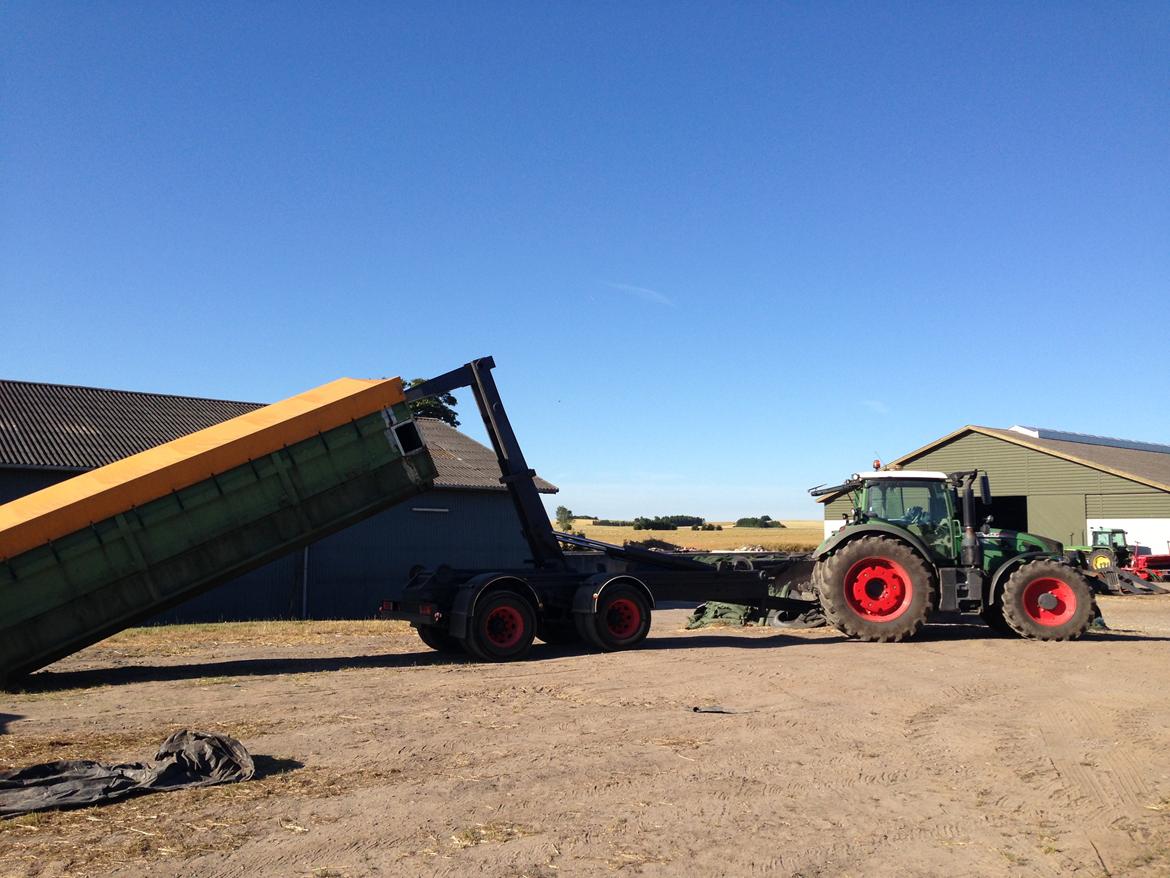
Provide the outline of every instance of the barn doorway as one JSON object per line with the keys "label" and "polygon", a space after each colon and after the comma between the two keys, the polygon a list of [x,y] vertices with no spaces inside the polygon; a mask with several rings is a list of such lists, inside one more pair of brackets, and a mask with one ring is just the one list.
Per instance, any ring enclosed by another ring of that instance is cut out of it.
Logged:
{"label": "barn doorway", "polygon": [[993,498],[990,510],[993,520],[993,527],[1028,532],[1028,505],[1026,496],[995,496],[993,491]]}

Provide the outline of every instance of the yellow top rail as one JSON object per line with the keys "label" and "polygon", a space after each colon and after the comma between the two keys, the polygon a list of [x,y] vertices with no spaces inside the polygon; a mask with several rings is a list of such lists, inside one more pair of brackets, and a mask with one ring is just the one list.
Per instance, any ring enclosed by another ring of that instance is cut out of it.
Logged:
{"label": "yellow top rail", "polygon": [[93,470],[0,505],[0,558],[11,557],[113,516],[304,439],[404,401],[401,378],[370,380],[343,378]]}

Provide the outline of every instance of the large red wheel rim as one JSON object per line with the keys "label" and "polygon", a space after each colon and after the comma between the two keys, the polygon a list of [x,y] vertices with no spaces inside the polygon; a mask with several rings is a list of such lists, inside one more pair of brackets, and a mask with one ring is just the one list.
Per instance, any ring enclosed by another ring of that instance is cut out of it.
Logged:
{"label": "large red wheel rim", "polygon": [[636,601],[628,598],[619,598],[611,603],[607,609],[605,619],[609,634],[617,639],[624,639],[634,636],[639,630],[642,620],[642,612]]}
{"label": "large red wheel rim", "polygon": [[866,620],[881,623],[893,621],[906,612],[913,598],[913,582],[904,567],[895,560],[885,557],[869,557],[858,561],[847,571],[844,582],[846,602],[857,615]]}
{"label": "large red wheel rim", "polygon": [[510,649],[520,643],[524,635],[525,623],[524,618],[520,611],[510,606],[500,606],[491,610],[487,615],[484,622],[484,633],[487,640],[492,646],[501,649]]}
{"label": "large red wheel rim", "polygon": [[1057,627],[1069,621],[1077,610],[1077,597],[1071,586],[1064,580],[1052,577],[1042,577],[1034,580],[1027,585],[1023,592],[1023,603],[1025,612],[1032,621],[1039,625],[1047,627]]}

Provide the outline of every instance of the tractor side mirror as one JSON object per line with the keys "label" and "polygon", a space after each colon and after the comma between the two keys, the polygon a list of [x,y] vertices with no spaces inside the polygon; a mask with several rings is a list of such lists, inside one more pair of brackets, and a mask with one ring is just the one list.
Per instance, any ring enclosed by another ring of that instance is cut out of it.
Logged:
{"label": "tractor side mirror", "polygon": [[989,478],[986,473],[982,473],[979,477],[978,486],[978,495],[983,505],[987,506],[991,505],[992,499]]}

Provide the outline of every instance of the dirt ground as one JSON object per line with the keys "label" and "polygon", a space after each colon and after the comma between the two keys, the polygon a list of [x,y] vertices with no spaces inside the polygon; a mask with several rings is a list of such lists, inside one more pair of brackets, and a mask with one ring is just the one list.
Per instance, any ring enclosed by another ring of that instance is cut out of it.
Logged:
{"label": "dirt ground", "polygon": [[[772,629],[681,630],[685,611],[659,612],[647,649],[604,655],[538,645],[526,663],[489,666],[445,659],[424,649],[409,629],[382,623],[296,623],[207,626],[129,631],[38,674],[26,693],[0,696],[0,766],[9,767],[60,756],[145,759],[170,731],[186,726],[235,733],[257,757],[260,778],[245,784],[144,796],[110,806],[0,820],[0,875],[305,876],[841,875],[863,876],[1170,875],[1170,661],[1170,596],[1102,600],[1112,631],[1063,645],[997,638],[978,625],[936,625],[911,644],[883,645],[846,641],[831,631],[789,632]],[[694,712],[715,705],[730,713]]]}

